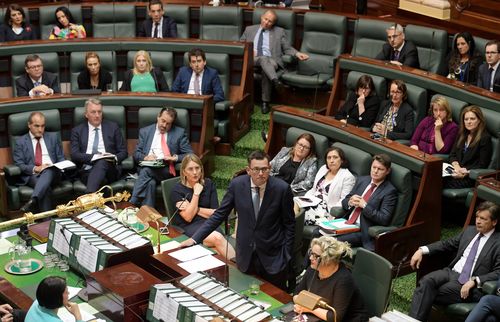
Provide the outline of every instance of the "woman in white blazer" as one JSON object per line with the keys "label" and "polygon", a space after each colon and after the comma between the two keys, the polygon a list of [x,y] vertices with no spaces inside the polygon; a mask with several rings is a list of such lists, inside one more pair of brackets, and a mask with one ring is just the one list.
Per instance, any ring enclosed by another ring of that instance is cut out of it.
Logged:
{"label": "woman in white blazer", "polygon": [[355,178],[351,172],[347,169],[348,163],[343,150],[337,147],[330,147],[325,154],[325,163],[317,172],[312,188],[305,194],[303,198],[319,201],[315,206],[309,207],[306,212],[306,224],[311,225],[315,225],[322,221],[330,217],[330,209],[333,207],[342,207],[341,202],[352,189],[355,183]]}

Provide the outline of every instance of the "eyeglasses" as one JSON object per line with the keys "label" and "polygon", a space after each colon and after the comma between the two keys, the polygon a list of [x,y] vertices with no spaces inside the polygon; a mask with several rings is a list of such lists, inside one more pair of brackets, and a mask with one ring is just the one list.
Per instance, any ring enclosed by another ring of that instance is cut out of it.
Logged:
{"label": "eyeglasses", "polygon": [[401,34],[400,32],[399,34],[389,35],[386,37],[390,40],[391,39],[394,39],[400,36]]}
{"label": "eyeglasses", "polygon": [[41,65],[35,65],[29,66],[26,68],[31,69],[38,69],[43,67],[43,65],[39,64]]}
{"label": "eyeglasses", "polygon": [[401,95],[404,93],[401,91],[390,91],[390,94],[393,95]]}
{"label": "eyeglasses", "polygon": [[300,143],[297,143],[296,146],[305,150],[309,150],[310,148],[310,146],[307,146]]}
{"label": "eyeglasses", "polygon": [[491,55],[498,54],[498,51],[488,51],[490,52],[485,52],[486,55]]}
{"label": "eyeglasses", "polygon": [[269,172],[270,170],[270,168],[266,167],[262,168],[251,168],[250,170],[253,174],[257,174],[262,173],[264,174]]}
{"label": "eyeglasses", "polygon": [[317,260],[321,258],[321,254],[319,254],[319,255],[313,252],[312,249],[309,249],[307,253],[308,257],[312,257],[315,260]]}

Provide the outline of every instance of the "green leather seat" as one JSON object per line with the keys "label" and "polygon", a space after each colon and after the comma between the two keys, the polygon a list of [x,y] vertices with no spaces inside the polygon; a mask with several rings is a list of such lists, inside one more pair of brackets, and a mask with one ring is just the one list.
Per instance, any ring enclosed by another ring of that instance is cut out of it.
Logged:
{"label": "green leather seat", "polygon": [[[139,129],[145,127],[154,123],[156,123],[158,114],[162,108],[158,107],[143,107],[139,109],[138,116],[138,125]],[[177,114],[177,118],[174,124],[185,129],[186,133],[189,141],[190,126],[190,122],[189,113],[186,109],[176,108]],[[125,185],[125,189],[132,192],[135,181],[134,179],[127,179]],[[160,183],[157,187],[156,194],[158,201],[162,196],[162,188]],[[180,162],[176,166],[177,173],[180,169]]]}
{"label": "green leather seat", "polygon": [[[150,55],[152,60],[153,66],[158,67],[161,69],[167,82],[169,89],[172,88],[174,68],[174,63],[173,56],[172,52],[148,51]],[[127,68],[132,69],[133,65],[134,55],[137,53],[134,51],[129,51],[127,54]]]}
{"label": "green leather seat", "polygon": [[[122,106],[115,106],[103,105],[103,118],[117,123],[119,127],[124,138],[126,139],[126,127],[125,108]],[[83,122],[88,122],[84,115],[85,111],[85,107],[76,107],[73,111],[73,124],[77,125]],[[125,175],[129,172],[134,169],[134,163],[133,159],[130,155],[129,157],[122,161],[122,174]],[[78,179],[73,182],[73,190],[77,195],[84,194],[86,190],[86,185]],[[118,192],[123,190],[125,186],[126,181],[121,179],[114,182],[108,184],[112,187],[114,193]]]}
{"label": "green leather seat", "polygon": [[167,4],[169,5],[165,5],[165,13],[164,15],[168,16],[174,20],[177,26],[177,38],[190,38],[190,15],[189,6],[185,5]]}
{"label": "green leather seat", "polygon": [[[71,91],[78,89],[78,81],[77,83],[78,76],[82,71],[86,69],[86,65],[85,60],[86,52],[72,52],[70,55],[70,71],[71,87]],[[116,77],[117,73],[116,68],[116,57],[114,51],[97,51],[96,53],[99,55],[101,67],[102,69],[111,73],[112,77],[112,86],[114,91],[118,90],[117,89],[116,82]]]}
{"label": "green leather seat", "polygon": [[165,211],[166,216],[168,220],[170,220],[175,212],[176,208],[174,203],[171,200],[170,195],[173,188],[179,181],[180,183],[180,177],[173,177],[175,178],[170,178],[162,181],[161,183],[162,195],[164,203]]}
{"label": "green leather seat", "polygon": [[[225,100],[215,104],[214,125],[214,135],[220,137],[222,142],[228,142],[229,136],[229,115],[231,111],[232,102],[229,100],[230,88],[230,60],[228,54],[218,53],[205,53],[207,66],[216,69],[218,73],[224,93]],[[184,53],[184,59],[185,65],[189,65],[188,58],[188,53]]]}
{"label": "green leather seat", "polygon": [[[418,125],[421,120],[427,115],[428,107],[427,90],[423,88],[408,83],[406,84],[407,90],[407,97],[408,95],[407,101],[413,109],[414,113],[414,129]],[[402,139],[397,141],[405,145],[409,145],[410,141],[409,139]]]}
{"label": "green leather seat", "polygon": [[93,6],[92,15],[92,20],[93,38],[106,38],[135,37],[136,29],[135,4],[97,4]]}
{"label": "green leather seat", "polygon": [[432,28],[408,24],[405,29],[405,35],[407,40],[411,40],[417,47],[420,65],[420,69],[428,71],[437,74],[446,75],[448,71],[448,63],[445,62],[448,44],[448,36],[447,31],[440,29]]}
{"label": "green leather seat", "polygon": [[[39,9],[40,39],[48,39],[53,28],[56,24],[55,11],[61,5],[54,5],[50,6],[40,6]],[[82,24],[82,16],[81,5],[74,4],[66,5],[63,6],[67,6],[77,24]]]}
{"label": "green leather seat", "polygon": [[386,97],[387,91],[387,82],[385,78],[379,76],[367,74],[356,71],[350,71],[348,74],[346,84],[348,90],[350,90],[355,91],[358,80],[361,76],[366,75],[370,76],[373,80],[376,93],[380,98],[382,98]]}
{"label": "green leather seat", "polygon": [[360,289],[368,315],[369,316],[380,316],[385,311],[389,298],[392,282],[392,265],[388,260],[377,254],[362,248],[358,248],[356,254],[352,275],[357,286]]}
{"label": "green leather seat", "polygon": [[200,14],[200,39],[207,40],[217,40],[238,41],[242,31],[242,10],[239,6],[227,7],[220,7],[202,6]]}
{"label": "green leather seat", "polygon": [[351,55],[356,56],[375,58],[380,51],[382,50],[383,44],[387,42],[387,35],[386,31],[393,23],[384,21],[365,19],[358,19],[355,23],[354,40]]}
{"label": "green leather seat", "polygon": [[[17,166],[13,164],[8,164],[4,168],[8,184],[7,189],[7,202],[9,211],[18,209],[31,198],[34,189],[26,185],[18,185],[17,183],[22,170]],[[9,143],[13,151],[17,139],[28,132],[28,120],[31,112],[25,112],[8,115],[8,122]],[[45,132],[56,132],[60,140],[61,130],[61,125],[59,111],[56,109],[43,111],[46,121]],[[53,201],[67,201],[73,191],[72,183],[68,180],[61,181],[61,183],[54,187],[52,192],[54,197]]]}
{"label": "green leather seat", "polygon": [[326,82],[333,78],[334,70],[334,63],[337,57],[344,51],[345,39],[347,31],[347,21],[346,17],[332,14],[307,12],[304,16],[304,31],[302,43],[300,51],[309,55],[309,59],[297,62],[297,68],[295,71],[285,72],[281,77],[284,82],[292,86],[303,88],[314,88],[327,87]]}
{"label": "green leather seat", "polygon": [[[11,55],[11,70],[12,84],[13,92],[14,96],[17,96],[17,92],[15,82],[20,76],[26,73],[25,68],[25,60],[27,55]],[[44,71],[50,72],[56,74],[58,77],[59,82],[60,80],[59,65],[59,58],[57,52],[50,52],[46,53],[42,53],[36,54],[41,58],[44,67]]]}
{"label": "green leather seat", "polygon": [[[485,49],[486,43],[490,41],[489,39],[481,38],[482,37],[473,36],[473,37],[475,44],[476,50],[478,50],[482,57],[485,57]],[[454,38],[455,40],[455,37]]]}
{"label": "green leather seat", "polygon": [[328,138],[322,135],[298,128],[294,127],[291,127],[287,129],[285,140],[285,143],[287,147],[293,146],[297,138],[304,133],[309,133],[314,137],[315,141],[315,149],[318,162],[318,168],[324,164],[324,157],[325,153],[329,146]]}

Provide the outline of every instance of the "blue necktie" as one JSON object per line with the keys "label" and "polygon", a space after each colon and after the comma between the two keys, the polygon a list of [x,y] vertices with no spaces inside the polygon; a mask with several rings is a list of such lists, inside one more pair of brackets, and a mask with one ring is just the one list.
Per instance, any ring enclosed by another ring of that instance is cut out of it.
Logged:
{"label": "blue necktie", "polygon": [[458,279],[459,283],[463,285],[464,284],[470,279],[472,270],[472,267],[478,250],[480,238],[484,236],[480,233],[472,245],[472,246],[469,254],[467,258],[461,273],[460,274]]}
{"label": "blue necktie", "polygon": [[92,154],[94,154],[98,153],[99,137],[99,129],[97,128],[94,129],[95,133],[94,140],[92,148]]}
{"label": "blue necktie", "polygon": [[257,220],[259,212],[260,208],[260,188],[258,187],[253,187],[252,198],[252,202],[254,210],[255,217]]}
{"label": "blue necktie", "polygon": [[263,34],[264,30],[262,29],[259,35],[257,45],[257,57],[263,56]]}

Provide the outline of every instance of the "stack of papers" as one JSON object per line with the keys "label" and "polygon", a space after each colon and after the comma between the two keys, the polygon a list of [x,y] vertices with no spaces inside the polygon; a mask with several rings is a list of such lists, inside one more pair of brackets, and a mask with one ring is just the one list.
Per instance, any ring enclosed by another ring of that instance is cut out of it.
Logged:
{"label": "stack of papers", "polygon": [[179,266],[188,272],[191,273],[208,270],[225,265],[225,263],[218,259],[213,256],[211,251],[207,249],[200,245],[195,245],[195,246],[186,248],[168,254],[181,262]]}

